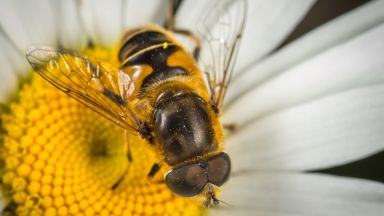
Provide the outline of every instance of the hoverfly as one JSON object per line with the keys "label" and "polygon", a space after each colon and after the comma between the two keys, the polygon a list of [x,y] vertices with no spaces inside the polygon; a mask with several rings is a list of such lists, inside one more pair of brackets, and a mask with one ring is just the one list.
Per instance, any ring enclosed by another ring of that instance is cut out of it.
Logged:
{"label": "hoverfly", "polygon": [[[196,32],[174,28],[172,12],[168,17],[168,29],[153,25],[148,25],[131,29],[123,35],[117,55],[119,66],[116,70],[109,70],[96,59],[86,58],[72,51],[41,48],[34,48],[27,53],[27,59],[35,70],[44,78],[59,89],[125,129],[127,132],[139,135],[151,145],[160,151],[165,163],[173,168],[165,174],[165,183],[171,191],[179,195],[189,197],[204,193],[206,198],[204,203],[207,207],[212,203],[216,205],[220,202],[215,196],[214,186],[221,187],[230,176],[231,164],[229,156],[223,152],[223,130],[219,120],[227,87],[230,81],[245,22],[246,0],[226,0],[217,2],[206,15],[202,17],[197,26]],[[194,49],[189,51],[173,36],[179,34],[192,38]],[[153,176],[159,171],[161,163],[154,164],[148,175]],[[119,181],[112,187],[118,187]]]}

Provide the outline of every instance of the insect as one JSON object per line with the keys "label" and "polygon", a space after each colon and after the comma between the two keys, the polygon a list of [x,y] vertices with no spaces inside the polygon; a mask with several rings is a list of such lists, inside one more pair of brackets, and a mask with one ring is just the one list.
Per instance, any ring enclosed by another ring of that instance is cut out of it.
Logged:
{"label": "insect", "polygon": [[[246,0],[234,0],[216,1],[205,16],[201,17],[195,32],[175,28],[173,24],[173,14],[169,12],[167,29],[153,25],[149,25],[131,29],[123,35],[117,55],[119,67],[112,70],[107,68],[96,59],[86,58],[72,51],[41,48],[35,48],[27,52],[27,59],[35,70],[44,78],[59,89],[125,129],[129,133],[137,134],[161,152],[163,161],[173,168],[166,173],[164,181],[170,190],[179,195],[187,197],[204,194],[206,198],[204,205],[218,204],[214,189],[223,185],[229,177],[231,168],[230,158],[223,150],[223,130],[219,120],[226,90],[230,81],[245,22],[246,12]],[[188,50],[173,36],[176,34],[184,35],[194,43],[193,50]],[[147,176],[152,177],[158,172],[162,163],[160,162],[153,165]],[[118,181],[112,188],[119,186]]]}

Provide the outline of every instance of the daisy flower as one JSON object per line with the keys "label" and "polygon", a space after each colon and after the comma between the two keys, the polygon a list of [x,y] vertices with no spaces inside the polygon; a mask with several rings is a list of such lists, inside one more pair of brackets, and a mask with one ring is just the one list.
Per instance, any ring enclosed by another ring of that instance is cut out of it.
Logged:
{"label": "daisy flower", "polygon": [[[221,189],[219,199],[225,201],[216,208],[203,208],[200,200],[176,196],[162,182],[163,175],[157,175],[152,181],[146,178],[147,172],[156,160],[153,151],[139,137],[129,136],[134,162],[128,163],[125,153],[123,130],[59,91],[33,72],[25,57],[25,48],[38,44],[75,50],[92,55],[106,62],[113,62],[111,55],[121,35],[128,28],[148,23],[165,24],[166,2],[155,0],[93,0],[42,0],[30,1],[0,0],[0,7],[0,149],[1,207],[5,213],[21,215],[271,215],[381,215],[384,210],[384,185],[368,179],[345,177],[309,171],[320,170],[345,164],[368,157],[384,150],[384,84],[384,58],[384,1],[369,1],[313,29],[295,40],[286,40],[318,2],[313,0],[281,1],[249,0],[247,10],[247,22],[233,78],[224,103],[223,124],[234,125],[234,131],[226,135],[225,151],[231,156],[233,164],[231,178]],[[205,0],[182,0],[177,10],[176,25],[194,31],[199,16],[207,9]],[[129,165],[129,170],[117,190],[110,190]]]}

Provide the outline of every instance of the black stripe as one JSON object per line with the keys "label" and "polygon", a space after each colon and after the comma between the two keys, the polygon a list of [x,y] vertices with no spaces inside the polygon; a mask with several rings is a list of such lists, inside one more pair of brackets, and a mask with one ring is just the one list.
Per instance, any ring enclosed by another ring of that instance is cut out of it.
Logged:
{"label": "black stripe", "polygon": [[127,58],[144,49],[150,47],[154,45],[158,45],[163,43],[166,42],[170,43],[170,42],[166,36],[160,32],[154,31],[145,31],[137,34],[126,40],[121,47],[118,56],[120,62],[124,62]]}
{"label": "black stripe", "polygon": [[160,70],[156,70],[144,79],[143,83],[141,87],[143,89],[144,89],[156,82],[161,80],[165,80],[172,77],[177,76],[184,76],[188,75],[188,72],[182,68],[180,67],[167,67]]}

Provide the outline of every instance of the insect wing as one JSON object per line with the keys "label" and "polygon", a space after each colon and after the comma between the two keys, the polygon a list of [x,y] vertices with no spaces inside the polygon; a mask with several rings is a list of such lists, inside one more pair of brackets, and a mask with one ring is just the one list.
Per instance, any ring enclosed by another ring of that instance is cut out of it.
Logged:
{"label": "insect wing", "polygon": [[219,109],[222,107],[226,91],[231,79],[243,30],[245,25],[246,13],[246,0],[220,0],[213,3],[207,11],[207,14],[201,17],[196,26],[196,32],[200,38],[202,43],[199,64],[200,67],[205,76],[205,80],[210,91],[212,101],[214,101]]}
{"label": "insect wing", "polygon": [[133,84],[127,75],[117,69],[110,71],[105,68],[102,64],[95,59],[91,60],[81,56],[75,52],[51,49],[49,48],[32,48],[27,53],[27,59],[36,72],[60,90],[84,104],[103,116],[122,127],[132,132],[137,132],[139,121],[134,114],[127,100],[128,97],[133,90]]}

